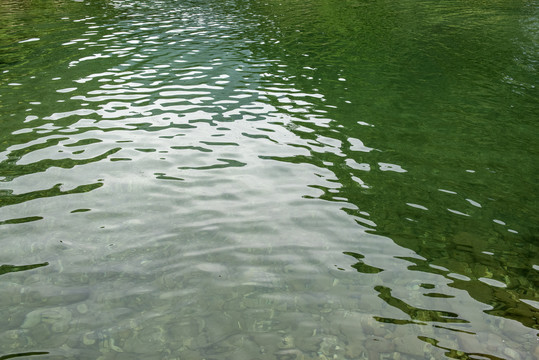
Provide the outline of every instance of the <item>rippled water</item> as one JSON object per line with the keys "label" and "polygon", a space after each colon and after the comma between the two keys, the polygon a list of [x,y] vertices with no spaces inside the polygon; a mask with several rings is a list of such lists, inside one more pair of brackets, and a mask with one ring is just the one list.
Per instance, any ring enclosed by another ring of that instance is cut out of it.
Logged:
{"label": "rippled water", "polygon": [[46,359],[486,359],[538,359],[539,263],[537,203],[538,31],[537,2],[305,0],[153,1],[0,1],[0,343],[0,360],[19,356]]}

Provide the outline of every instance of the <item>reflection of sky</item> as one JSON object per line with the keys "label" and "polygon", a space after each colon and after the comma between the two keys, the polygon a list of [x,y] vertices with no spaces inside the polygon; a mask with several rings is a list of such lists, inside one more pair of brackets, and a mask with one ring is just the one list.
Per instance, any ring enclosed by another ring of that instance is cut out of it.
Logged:
{"label": "reflection of sky", "polygon": [[[225,316],[218,306],[202,308],[208,297],[235,299],[236,311],[251,298],[271,299],[296,313],[300,323],[316,322],[322,330],[327,321],[316,317],[325,309],[332,325],[357,320],[374,333],[406,333],[416,344],[426,342],[444,351],[452,349],[505,357],[502,342],[532,347],[530,338],[536,306],[534,300],[518,301],[533,284],[515,285],[528,269],[531,279],[538,266],[515,262],[514,269],[503,269],[524,251],[508,251],[499,233],[516,235],[523,224],[492,209],[499,186],[480,157],[475,163],[462,154],[470,148],[462,141],[463,152],[451,152],[451,141],[437,146],[460,116],[431,120],[440,108],[433,104],[409,105],[418,99],[403,91],[410,80],[395,70],[403,63],[389,63],[389,73],[355,65],[345,69],[339,61],[334,71],[323,66],[327,53],[320,49],[320,59],[291,59],[250,44],[266,34],[243,34],[240,22],[194,11],[196,16],[152,10],[147,16],[135,12],[112,25],[90,17],[76,20],[88,28],[61,40],[65,56],[53,73],[27,75],[23,66],[8,73],[8,91],[2,100],[24,102],[0,113],[11,120],[6,145],[1,150],[2,167],[1,206],[6,210],[0,223],[14,244],[6,247],[3,256],[15,263],[51,261],[47,271],[58,271],[70,285],[89,275],[102,303],[113,302],[112,320],[120,319],[128,305],[115,302],[125,294],[145,296],[166,314],[181,306],[224,321]],[[446,101],[433,95],[439,84],[430,84],[429,100]],[[42,45],[51,38],[42,38],[21,45]],[[283,51],[302,51],[283,40]],[[150,321],[151,315],[131,315],[139,322]],[[288,312],[281,309],[277,319],[284,322]],[[483,344],[494,335],[500,338],[491,341],[492,349]],[[111,327],[110,319],[100,320],[103,327]],[[100,301],[89,300],[99,313]],[[462,163],[446,161],[462,155]],[[123,274],[125,281],[117,281],[116,273]],[[483,191],[493,181],[495,189]]]}

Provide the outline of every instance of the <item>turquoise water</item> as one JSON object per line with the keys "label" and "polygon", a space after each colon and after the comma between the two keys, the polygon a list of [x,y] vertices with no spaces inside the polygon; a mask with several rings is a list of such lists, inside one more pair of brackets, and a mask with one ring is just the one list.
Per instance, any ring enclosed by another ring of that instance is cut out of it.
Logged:
{"label": "turquoise water", "polygon": [[75,359],[311,360],[316,359],[539,359],[539,292],[537,99],[539,22],[537,1],[362,1],[358,0],[102,1],[0,1],[0,358]]}

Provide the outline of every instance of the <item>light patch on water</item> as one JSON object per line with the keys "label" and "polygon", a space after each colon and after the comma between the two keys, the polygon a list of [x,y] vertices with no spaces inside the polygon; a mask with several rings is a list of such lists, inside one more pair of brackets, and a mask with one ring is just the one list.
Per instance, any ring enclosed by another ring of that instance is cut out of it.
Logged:
{"label": "light patch on water", "polygon": [[405,173],[408,171],[404,169],[399,165],[395,164],[385,163],[379,162],[378,164],[380,168],[381,171],[390,171],[400,173]]}
{"label": "light patch on water", "polygon": [[481,205],[481,204],[475,201],[470,199],[466,199],[466,201],[467,201],[472,205],[479,208],[483,207]]}
{"label": "light patch on water", "polygon": [[356,138],[349,138],[347,139],[350,144],[350,150],[354,151],[367,152],[374,150],[374,149],[365,145],[364,144],[362,141]]}
{"label": "light patch on water", "polygon": [[[538,304],[520,297],[535,297],[532,280],[522,275],[539,269],[533,262],[534,236],[528,223],[533,195],[528,181],[533,168],[520,149],[532,146],[531,103],[517,80],[501,83],[491,75],[522,70],[521,34],[514,17],[494,8],[486,18],[481,4],[448,4],[399,2],[393,10],[371,1],[356,12],[345,2],[329,9],[319,0],[286,2],[276,7],[267,2],[180,3],[119,0],[99,6],[62,2],[60,10],[76,22],[55,23],[58,8],[42,8],[43,16],[22,16],[9,28],[14,40],[1,55],[4,81],[0,86],[4,132],[0,146],[2,229],[0,301],[10,312],[0,325],[0,348],[7,355],[50,350],[53,357],[92,359],[184,358],[189,359],[402,359],[462,357],[525,358],[537,345],[532,319]],[[424,24],[411,32],[397,28],[395,18],[412,14]],[[46,26],[48,34],[37,43],[20,46],[17,41]],[[512,229],[492,227],[492,217],[511,219]],[[462,36],[449,38],[443,26],[455,27]],[[503,31],[485,39],[481,32],[494,30],[499,22]],[[489,45],[502,36],[503,51]],[[470,215],[453,210],[471,204]],[[504,114],[503,121],[493,121],[491,114]],[[487,206],[471,199],[490,199]]]}
{"label": "light patch on water", "polygon": [[494,279],[482,277],[480,278],[478,278],[478,280],[491,286],[497,287],[499,288],[503,288],[507,287],[507,285],[500,281]]}
{"label": "light patch on water", "polygon": [[411,203],[405,203],[409,206],[420,209],[424,210],[428,210],[428,208],[422,205]]}
{"label": "light patch on water", "polygon": [[38,41],[41,39],[39,38],[31,38],[17,42],[19,43],[23,43],[32,42]]}
{"label": "light patch on water", "polygon": [[450,194],[455,194],[456,196],[457,192],[449,190],[443,189],[438,189],[439,191]]}
{"label": "light patch on water", "polygon": [[457,210],[451,209],[448,208],[447,210],[452,213],[463,216],[469,217],[470,215]]}
{"label": "light patch on water", "polygon": [[538,310],[539,310],[539,301],[527,299],[521,299],[519,300],[533,307]]}

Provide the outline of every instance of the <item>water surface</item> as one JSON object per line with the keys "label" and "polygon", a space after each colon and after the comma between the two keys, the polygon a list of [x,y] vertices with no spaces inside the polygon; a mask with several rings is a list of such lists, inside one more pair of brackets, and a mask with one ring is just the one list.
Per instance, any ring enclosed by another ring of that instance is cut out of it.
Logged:
{"label": "water surface", "polygon": [[341,1],[325,0],[249,1],[0,1],[0,317],[0,358],[81,359],[534,359],[538,358],[538,293],[537,144],[538,22],[536,1]]}

